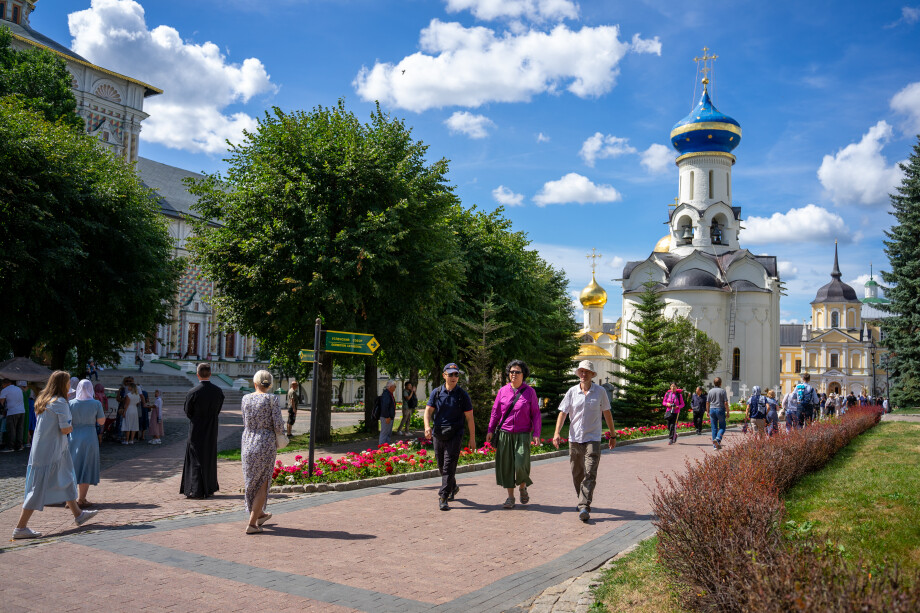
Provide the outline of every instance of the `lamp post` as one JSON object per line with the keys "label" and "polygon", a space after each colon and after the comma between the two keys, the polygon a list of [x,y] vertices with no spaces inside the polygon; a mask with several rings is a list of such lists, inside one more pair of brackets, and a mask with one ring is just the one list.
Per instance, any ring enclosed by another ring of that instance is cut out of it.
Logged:
{"label": "lamp post", "polygon": [[877,347],[875,344],[870,331],[870,335],[869,344],[868,348],[870,353],[871,358],[872,372],[872,384],[871,395],[873,399],[877,397],[876,382],[876,373],[875,360]]}

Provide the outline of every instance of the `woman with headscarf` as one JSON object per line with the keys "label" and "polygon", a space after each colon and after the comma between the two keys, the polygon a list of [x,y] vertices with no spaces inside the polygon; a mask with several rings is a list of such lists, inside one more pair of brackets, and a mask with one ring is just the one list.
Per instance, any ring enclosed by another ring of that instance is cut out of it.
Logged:
{"label": "woman with headscarf", "polygon": [[76,398],[69,403],[73,429],[69,436],[70,451],[79,491],[77,502],[81,507],[91,506],[86,497],[89,486],[99,484],[100,464],[99,443],[95,426],[105,423],[104,411],[101,402],[93,397],[93,385],[87,378],[77,383]]}
{"label": "woman with headscarf", "polygon": [[76,388],[80,380],[78,377],[71,377],[69,383],[69,389],[67,397],[68,402],[71,400],[75,399],[76,395]]}
{"label": "woman with headscarf", "polygon": [[94,386],[94,398],[99,401],[102,406],[105,419],[104,423],[101,427],[97,429],[100,445],[103,436],[115,421],[116,408],[110,406],[104,386],[97,382]]}
{"label": "woman with headscarf", "polygon": [[496,482],[507,490],[508,496],[502,507],[510,510],[515,504],[515,487],[520,487],[520,502],[525,505],[530,501],[527,487],[533,483],[530,477],[530,464],[531,436],[535,444],[539,444],[542,425],[539,403],[535,390],[525,382],[530,372],[526,363],[520,360],[512,360],[505,369],[510,381],[498,391],[493,406],[485,442],[490,443],[497,433],[495,466]]}
{"label": "woman with headscarf", "polygon": [[80,526],[93,517],[98,511],[81,510],[76,500],[77,494],[73,464],[69,449],[67,436],[72,430],[70,409],[66,399],[69,389],[69,372],[55,371],[36,400],[35,407],[37,422],[27,469],[23,507],[18,523],[12,534],[13,539],[25,539],[41,537],[41,533],[28,529],[27,524],[34,511],[40,511],[47,505],[64,502],[73,514],[75,523]]}
{"label": "woman with headscarf", "polygon": [[766,421],[768,409],[767,406],[767,398],[761,394],[761,387],[756,385],[753,388],[751,397],[748,401],[746,411],[746,417],[753,422],[755,433],[761,435],[766,433]]}

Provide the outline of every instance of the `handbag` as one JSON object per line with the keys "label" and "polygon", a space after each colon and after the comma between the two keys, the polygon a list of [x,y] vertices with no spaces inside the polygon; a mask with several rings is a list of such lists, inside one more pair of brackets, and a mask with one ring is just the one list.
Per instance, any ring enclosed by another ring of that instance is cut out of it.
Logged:
{"label": "handbag", "polygon": [[494,433],[497,442],[497,436],[500,431],[502,426],[504,422],[510,414],[517,402],[521,395],[523,390],[519,390],[513,399],[508,409],[505,414],[500,420],[496,427]]}
{"label": "handbag", "polygon": [[275,432],[276,445],[276,449],[280,450],[288,446],[290,442],[289,438],[282,432]]}

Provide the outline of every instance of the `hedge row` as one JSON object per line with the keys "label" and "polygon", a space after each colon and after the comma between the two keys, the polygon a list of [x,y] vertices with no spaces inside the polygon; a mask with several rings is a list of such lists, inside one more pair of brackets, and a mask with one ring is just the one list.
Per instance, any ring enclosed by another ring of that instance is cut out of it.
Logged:
{"label": "hedge row", "polygon": [[853,612],[873,611],[899,613],[920,612],[920,582],[905,582],[895,568],[875,574],[860,570],[861,564],[848,565],[831,543],[789,540],[781,529],[786,510],[780,496],[801,477],[824,466],[835,453],[879,421],[877,412],[849,411],[843,418],[814,424],[801,431],[765,438],[753,437],[743,443],[689,464],[686,473],[660,479],[653,494],[654,511],[657,516],[659,561],[674,575],[687,609],[708,612],[816,611]]}

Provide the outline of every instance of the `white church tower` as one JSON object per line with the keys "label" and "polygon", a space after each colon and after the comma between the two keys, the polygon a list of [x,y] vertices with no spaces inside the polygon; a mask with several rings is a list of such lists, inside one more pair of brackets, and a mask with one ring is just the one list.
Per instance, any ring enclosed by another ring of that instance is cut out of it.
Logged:
{"label": "white church tower", "polygon": [[741,391],[759,385],[765,389],[779,385],[779,310],[780,280],[775,256],[756,256],[740,246],[741,209],[732,205],[731,171],[736,159],[733,152],[741,140],[741,126],[736,120],[718,111],[712,102],[707,75],[716,56],[709,56],[705,47],[701,66],[703,91],[697,106],[671,130],[671,143],[678,152],[678,196],[669,213],[669,233],[659,241],[653,252],[646,260],[626,263],[623,274],[623,321],[620,343],[632,343],[629,321],[636,317],[636,303],[645,283],[651,280],[666,305],[665,316],[687,316],[721,346],[723,359],[711,377],[720,376],[736,398]]}

